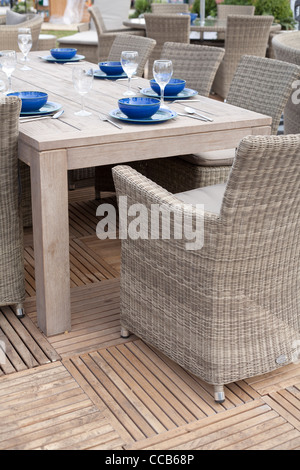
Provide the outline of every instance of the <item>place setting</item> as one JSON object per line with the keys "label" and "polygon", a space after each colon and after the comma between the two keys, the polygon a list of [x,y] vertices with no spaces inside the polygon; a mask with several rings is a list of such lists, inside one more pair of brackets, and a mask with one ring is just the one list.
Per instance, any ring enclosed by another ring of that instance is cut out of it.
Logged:
{"label": "place setting", "polygon": [[86,58],[85,57],[84,55],[77,54],[77,49],[73,48],[55,48],[50,50],[50,55],[42,56],[39,58],[47,62],[54,63],[59,63],[63,64],[68,63],[78,62]]}
{"label": "place setting", "polygon": [[20,98],[22,103],[21,107],[20,118],[20,123],[28,122],[43,119],[58,119],[63,113],[62,105],[48,100],[48,94],[44,92],[36,91],[21,91],[19,92],[12,92],[7,94],[7,96],[16,96]]}
{"label": "place setting", "polygon": [[164,102],[164,89],[166,85],[171,79],[173,71],[172,62],[169,60],[158,60],[154,62],[153,72],[156,82],[160,88],[161,92],[160,97],[157,93],[155,97],[142,96],[135,96],[136,94],[131,88],[131,78],[136,72],[138,64],[138,53],[134,51],[123,51],[121,58],[122,66],[128,77],[128,89],[122,94],[126,97],[118,99],[118,108],[109,112],[110,116],[116,119],[126,122],[131,122],[141,124],[161,123],[177,117],[177,113],[166,106]]}

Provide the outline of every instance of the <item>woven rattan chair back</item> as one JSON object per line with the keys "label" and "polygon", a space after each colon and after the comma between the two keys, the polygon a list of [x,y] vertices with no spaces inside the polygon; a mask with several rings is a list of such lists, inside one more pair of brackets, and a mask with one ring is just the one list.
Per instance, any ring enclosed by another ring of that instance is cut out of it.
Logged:
{"label": "woven rattan chair back", "polygon": [[0,50],[10,49],[14,50],[19,51],[18,42],[18,28],[30,28],[32,37],[32,46],[31,50],[34,51],[38,50],[38,42],[42,24],[44,20],[38,14],[32,18],[22,23],[15,25],[0,25]]}
{"label": "woven rattan chair back", "polygon": [[186,13],[189,12],[189,7],[187,3],[180,3],[176,4],[168,3],[154,3],[154,1],[151,5],[151,10],[153,14],[158,14],[158,15],[182,13]]}
{"label": "woven rattan chair back", "polygon": [[277,134],[281,116],[293,89],[293,85],[294,81],[300,78],[300,67],[294,64],[290,64],[277,60],[252,56],[243,56],[238,66],[234,76],[228,93],[227,102],[233,105],[267,115],[272,117],[272,134]]}
{"label": "woven rattan chair back", "polygon": [[107,30],[102,16],[99,8],[95,5],[89,7],[88,10],[95,25],[96,30],[98,35],[99,36],[107,32]]}
{"label": "woven rattan chair back", "polygon": [[[225,20],[230,15],[248,15],[253,16],[255,11],[255,6],[249,5],[232,5],[218,4],[217,7],[217,18],[221,20]],[[219,40],[224,40],[225,38],[225,34],[223,33],[218,33],[217,36]]]}
{"label": "woven rattan chair back", "polygon": [[146,32],[146,36],[156,40],[156,45],[149,59],[149,77],[152,77],[152,69],[154,60],[160,59],[162,49],[165,42],[175,42],[185,44],[189,44],[190,40],[190,19],[189,15],[156,15],[149,13],[151,14],[145,14]]}
{"label": "woven rattan chair back", "polygon": [[114,61],[120,61],[121,52],[125,50],[133,50],[138,52],[139,56],[139,63],[137,71],[137,76],[143,76],[146,65],[149,58],[157,42],[153,39],[139,36],[129,35],[118,35],[114,41],[107,60]]}
{"label": "woven rattan chair back", "polygon": [[24,265],[23,250],[23,229],[20,214],[20,198],[18,180],[18,139],[19,133],[18,128],[21,105],[21,101],[15,97],[0,97],[0,176],[1,180],[0,191],[0,212],[1,216],[0,229],[0,305],[15,305],[21,309],[25,296]]}
{"label": "woven rattan chair back", "polygon": [[[274,37],[272,43],[276,59],[280,60],[300,66],[300,31],[289,32],[281,34]],[[294,89],[296,96],[291,95],[284,110],[284,133],[289,134],[300,133],[300,114],[299,93]],[[299,84],[296,83],[296,85],[299,91]]]}
{"label": "woven rattan chair back", "polygon": [[163,47],[161,54],[161,59],[168,59],[172,60],[173,66],[173,77],[186,80],[186,87],[191,88],[198,91],[198,93],[204,96],[209,96],[209,95],[214,78],[225,52],[223,48],[199,45],[191,44],[183,44],[171,42],[166,42]]}
{"label": "woven rattan chair back", "polygon": [[229,15],[227,19],[227,24],[225,40],[225,55],[217,72],[213,86],[213,90],[222,98],[227,98],[229,88],[238,64],[242,55],[252,55],[265,58],[270,30],[274,18],[271,16],[251,16]]}

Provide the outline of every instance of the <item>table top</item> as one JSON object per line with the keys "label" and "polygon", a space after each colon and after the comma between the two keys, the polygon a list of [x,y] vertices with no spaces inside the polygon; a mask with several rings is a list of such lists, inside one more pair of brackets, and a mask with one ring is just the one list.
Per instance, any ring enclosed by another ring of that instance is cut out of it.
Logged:
{"label": "table top", "polygon": [[[121,125],[123,129],[118,129],[109,123],[99,120],[99,111],[103,116],[107,116],[111,110],[118,108],[118,99],[122,97],[127,87],[127,80],[117,81],[94,79],[92,90],[85,98],[86,108],[93,113],[88,117],[81,117],[75,116],[74,112],[80,110],[80,96],[75,90],[72,83],[72,67],[91,66],[97,70],[97,65],[82,61],[75,64],[60,64],[47,62],[39,58],[49,54],[49,51],[29,53],[31,71],[20,71],[20,64],[13,73],[12,84],[15,91],[34,90],[47,91],[49,101],[62,104],[64,112],[60,119],[48,119],[25,123],[20,123],[20,143],[38,152],[68,149],[68,169],[95,165],[94,159],[88,160],[87,153],[83,156],[82,147],[95,148],[100,145],[103,150],[103,162],[98,151],[97,164],[108,164],[107,155],[111,156],[109,162],[114,163],[126,158],[126,149],[131,145],[139,143],[152,148],[154,157],[156,152],[159,156],[159,144],[170,142],[170,153],[181,135],[186,142],[192,136],[196,142],[196,136],[206,135],[212,132],[251,128],[257,126],[270,126],[271,118],[218,101],[197,95],[187,102],[175,103],[169,105],[171,109],[177,112],[183,112],[184,106],[191,106],[203,112],[212,113],[214,122],[205,122],[198,120],[179,116],[164,123],[154,124],[139,124],[115,121]],[[149,87],[149,80],[138,78],[132,81],[132,88],[140,96],[138,86]],[[138,155],[133,150],[134,156],[137,160],[143,157]],[[220,147],[225,143],[220,142]]]}
{"label": "table top", "polygon": [[[198,18],[191,24],[190,31],[207,32],[226,32],[227,21],[226,19],[210,18],[205,18],[204,22]],[[133,18],[123,21],[123,26],[139,29],[145,29],[145,18]],[[274,23],[271,27],[271,31],[281,29],[281,25]]]}

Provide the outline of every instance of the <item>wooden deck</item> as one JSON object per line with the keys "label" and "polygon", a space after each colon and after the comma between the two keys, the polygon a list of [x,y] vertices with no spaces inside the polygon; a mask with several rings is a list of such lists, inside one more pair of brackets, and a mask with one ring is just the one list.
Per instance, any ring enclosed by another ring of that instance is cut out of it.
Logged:
{"label": "wooden deck", "polygon": [[25,319],[17,319],[10,308],[1,308],[0,323],[0,343],[6,354],[0,365],[0,449],[36,450],[41,449],[95,449],[136,451],[141,450],[179,450],[190,451],[200,449],[220,450],[269,449],[300,449],[300,365],[293,364],[268,374],[226,386],[226,402],[222,405],[214,404],[212,388],[133,336],[125,340],[119,337],[119,287],[120,247],[118,241],[99,241],[95,234],[97,201],[93,201],[93,190],[89,187],[70,192],[70,230],[72,321],[72,332],[47,338],[38,330],[36,323],[34,256],[31,230],[25,231],[26,284],[27,294]]}

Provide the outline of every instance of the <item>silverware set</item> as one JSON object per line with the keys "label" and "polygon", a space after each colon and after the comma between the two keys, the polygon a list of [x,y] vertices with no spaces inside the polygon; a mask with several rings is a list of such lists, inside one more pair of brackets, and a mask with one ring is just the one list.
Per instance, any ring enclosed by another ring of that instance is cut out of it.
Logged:
{"label": "silverware set", "polygon": [[41,115],[29,116],[23,116],[19,118],[19,122],[21,123],[35,121],[45,119],[58,119],[64,112],[64,110],[60,110],[54,114]]}

